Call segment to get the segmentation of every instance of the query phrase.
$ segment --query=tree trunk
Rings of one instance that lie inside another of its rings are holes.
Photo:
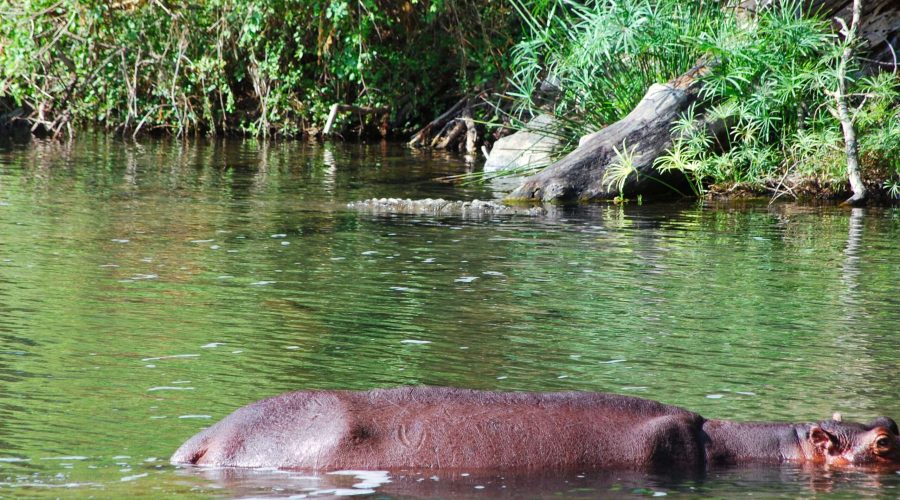
[[[462,115],[467,129],[466,134],[465,152],[470,155],[477,153],[477,129],[473,117],[471,107],[471,99],[470,101],[464,110]]]
[[[845,47],[843,51],[838,70],[838,88],[834,95],[839,120],[841,125],[845,143],[845,152],[847,159],[847,165],[848,177],[852,192],[852,196],[846,200],[844,204],[855,205],[864,202],[866,195],[866,189],[862,179],[859,166],[858,145],[854,123],[854,117],[849,112],[847,102],[847,68],[853,56],[853,46],[856,42],[856,35],[860,18],[861,0],[854,0],[853,4],[851,25],[847,26],[842,20]]]
[[[858,143],[852,117],[850,115],[846,103],[846,97],[842,95],[839,99],[837,107],[839,117],[845,142],[845,152],[847,159],[847,164],[848,178],[852,192],[852,196],[843,203],[850,205],[857,205],[863,203],[866,197],[867,192],[860,172],[858,156]]]
[[[686,74],[664,85],[653,84],[635,109],[621,120],[588,137],[580,146],[564,158],[528,179],[508,196],[508,200],[573,201],[586,201],[614,198],[620,191],[603,181],[608,167],[616,162],[618,153],[626,149],[633,154],[633,166],[636,175],[630,175],[622,187],[622,194],[628,195],[656,190],[680,181],[683,177],[682,173],[659,174],[654,167],[654,161],[672,145],[672,125],[696,102],[699,88],[697,79],[708,67],[703,62]]]

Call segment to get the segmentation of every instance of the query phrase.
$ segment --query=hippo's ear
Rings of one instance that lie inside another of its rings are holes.
[[[809,431],[809,440],[816,450],[823,454],[827,454],[836,448],[838,443],[836,438],[830,433],[817,425],[813,425]]]
[[[882,416],[875,419],[869,424],[869,428],[882,427],[889,429],[894,435],[900,435],[900,431],[898,431],[898,426],[896,422],[892,419],[886,416]]]

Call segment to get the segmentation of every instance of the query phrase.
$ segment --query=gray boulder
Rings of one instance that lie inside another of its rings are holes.
[[[547,114],[541,114],[529,121],[523,130],[502,138],[495,142],[487,158],[483,169],[487,172],[530,166],[542,166],[551,163],[553,154],[560,142],[555,132],[558,125],[554,117]]]

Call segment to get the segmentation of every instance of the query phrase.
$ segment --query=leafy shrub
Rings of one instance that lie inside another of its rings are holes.
[[[553,103],[553,113],[574,123],[570,127],[572,135],[580,135],[621,119],[633,109],[652,83],[665,83],[693,66],[704,53],[696,39],[715,28],[727,16],[717,1],[703,0],[683,1],[661,0],[589,0],[582,2],[555,0],[537,10],[515,0],[517,9],[529,31],[528,37],[512,49],[512,91],[508,94],[518,101],[520,111],[532,113],[548,104],[539,99],[541,85],[550,82],[559,87],[561,93]]]
[[[832,94],[837,87],[837,69],[844,44],[838,40],[827,21],[802,13],[800,2],[775,2],[760,12],[754,20],[724,22],[718,31],[701,37],[698,42],[715,63],[702,88],[703,104],[709,105],[704,120],[726,123],[725,137],[713,137],[708,129],[697,125],[693,116],[686,116],[675,127],[676,140],[671,151],[659,159],[657,166],[662,171],[674,169],[684,171],[699,194],[706,183],[746,183],[760,187],[793,174],[831,184],[843,184],[846,178],[846,157]],[[895,179],[900,172],[900,136],[898,87],[900,80],[896,74],[886,73],[860,79],[860,68],[852,67],[849,93],[854,110],[862,167],[868,177],[886,179],[886,187],[900,193]]]
[[[35,111],[35,119],[55,130],[75,124],[98,123],[113,130],[167,130],[174,133],[242,131],[254,135],[294,135],[322,121],[330,103],[391,107],[397,128],[407,127],[453,100],[452,93],[487,84],[503,69],[503,41],[516,27],[505,6],[486,0],[355,0],[207,0],[203,1],[109,0],[0,0],[0,93]]]
[[[674,128],[675,143],[656,163],[658,171],[682,171],[698,196],[710,183],[745,184],[762,187],[793,174],[834,184],[845,183],[847,162],[830,92],[836,88],[837,69],[844,44],[833,31],[830,22],[802,10],[803,3],[797,0],[772,1],[753,15],[735,10],[728,2],[659,0],[547,0],[539,5],[514,2],[529,36],[513,48],[511,63],[513,90],[510,94],[523,115],[550,109],[568,126],[556,133],[564,133],[571,149],[579,136],[621,119],[635,107],[651,84],[666,82],[687,71],[703,58],[710,70],[702,82],[700,101]],[[860,68],[852,66],[849,94],[855,117],[864,176],[882,181],[889,191],[900,198],[900,75],[890,72],[862,79]],[[621,185],[632,172],[619,161],[606,173],[611,186]],[[549,104],[540,89],[550,81],[561,90]],[[709,123],[723,124],[724,133],[713,134]]]

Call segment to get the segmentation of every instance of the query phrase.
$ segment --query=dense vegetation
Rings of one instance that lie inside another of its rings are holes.
[[[570,135],[588,133],[622,118],[634,108],[651,84],[665,82],[678,76],[697,63],[705,50],[696,42],[701,36],[714,31],[728,14],[717,6],[721,2],[699,1],[690,2],[629,0],[613,2],[590,0],[580,3],[559,0],[541,15],[520,4],[518,10],[529,30],[528,35],[512,49],[511,95],[516,99],[517,112],[535,113],[548,109],[561,119]],[[541,92],[549,85],[557,94]]]
[[[900,76],[896,71],[865,75],[856,57],[843,69],[840,58],[846,44],[835,32],[828,21],[801,10],[802,3],[793,1],[774,2],[754,15],[721,8],[721,2],[707,1],[634,0],[570,2],[563,0],[540,19],[525,12],[531,36],[513,48],[512,79],[520,106],[533,114],[548,109],[563,120],[562,133],[570,146],[578,135],[616,122],[633,109],[651,83],[663,83],[682,74],[703,57],[709,64],[697,109],[678,123],[674,147],[656,163],[659,170],[677,169],[685,173],[696,194],[702,194],[710,183],[743,184],[751,188],[780,189],[786,176],[800,177],[831,188],[846,181],[846,158],[833,95],[838,86],[839,69],[848,75],[851,110],[858,131],[861,162],[868,179],[877,180],[896,198],[900,193]],[[618,185],[633,172],[629,167],[629,145],[623,145],[618,165],[608,171],[610,185]],[[549,106],[538,90],[549,75],[562,91]],[[724,132],[713,133],[710,123],[724,123]]]
[[[344,115],[338,125],[343,132],[407,134],[467,94],[485,97],[476,120],[516,122],[547,111],[560,118],[564,146],[559,155],[574,147],[579,136],[619,120],[633,108],[650,85],[674,79],[701,60],[709,62],[701,103],[678,124],[676,144],[657,163],[657,169],[683,171],[697,195],[714,183],[780,190],[786,178],[801,177],[839,190],[846,177],[846,158],[833,95],[842,74],[848,77],[847,101],[860,139],[860,158],[865,177],[900,197],[900,78],[897,71],[865,72],[858,58],[843,62],[841,55],[848,44],[828,21],[801,10],[801,2],[782,0],[754,14],[737,11],[721,0],[507,0],[246,0],[116,0],[0,0],[0,113],[21,106],[41,130],[60,135],[89,124],[124,133],[163,131],[179,135],[190,133],[295,136],[319,130],[332,103],[388,108],[390,112],[364,116]],[[611,185],[629,175],[627,145],[623,145],[619,165],[609,171]],[[716,120],[725,132],[713,133],[708,125]]]
[[[163,130],[178,134],[193,132],[294,136],[321,124],[331,103],[390,107],[389,126],[401,131],[439,110],[459,92],[496,83],[496,76],[504,72],[504,53],[517,23],[508,4],[483,0],[202,0],[116,0],[0,0],[0,94],[35,111],[37,120],[55,134],[73,125],[96,124],[118,131]]]

